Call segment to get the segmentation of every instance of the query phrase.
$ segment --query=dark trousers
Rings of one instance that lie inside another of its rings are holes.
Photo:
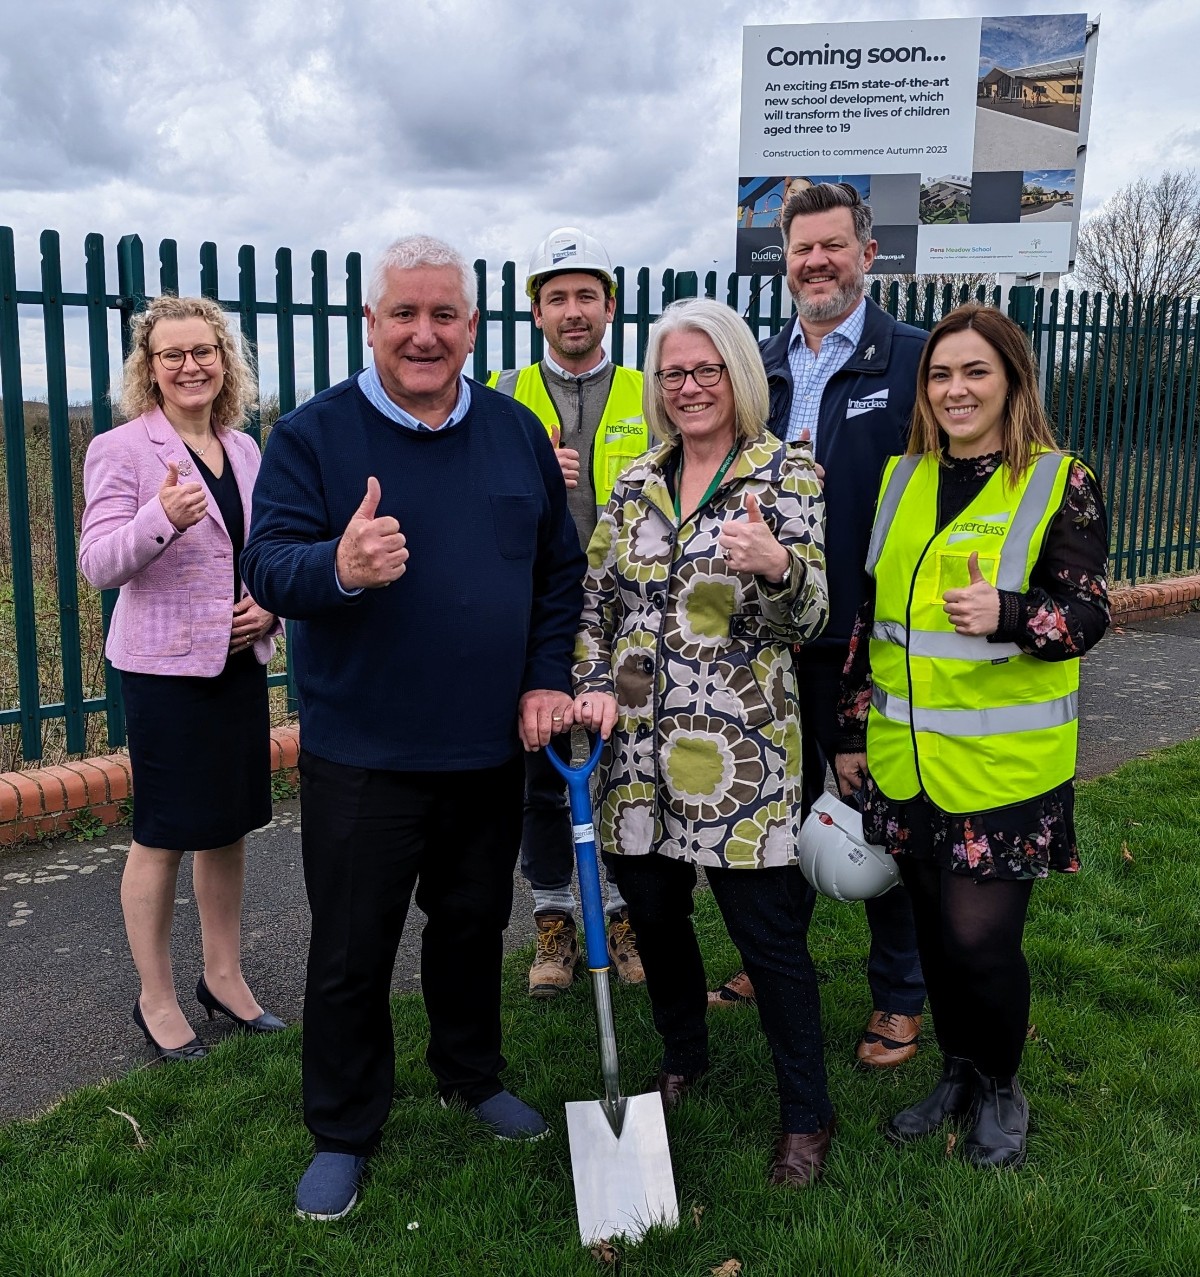
[[[519,758],[493,769],[459,772],[392,772],[339,765],[301,751],[302,857],[312,921],[304,1011],[303,1090],[305,1119],[318,1150],[370,1154],[391,1106],[395,1069],[389,994],[393,967],[411,896],[429,918],[422,937],[422,989],[429,1020],[427,1059],[442,1096],[476,1104],[501,1091],[500,980],[503,932],[512,908],[512,877],[520,835],[522,768]]]
[[[574,847],[565,780],[547,759],[545,749],[525,754],[525,793],[521,847],[521,872],[534,891],[562,891],[570,889],[575,867]]]
[[[921,1014],[926,992],[922,976],[911,903],[903,883],[880,896],[864,902],[871,935],[867,972],[874,1010],[912,1016]],[[835,754],[836,714],[846,650],[841,647],[804,649],[795,655],[801,716],[803,787],[805,812],[825,789],[827,768],[832,766]]]
[[[773,1056],[784,1132],[813,1132],[828,1124],[832,1111],[827,1090],[817,981],[807,947],[807,932],[815,895],[796,866],[764,869],[707,869],[706,876],[727,928],[755,988],[760,1020]],[[691,864],[652,854],[608,857],[611,872],[626,901],[639,944],[655,1025],[663,1040],[662,1068],[671,1073],[694,1074],[708,1068],[707,980],[691,920],[696,872]]]

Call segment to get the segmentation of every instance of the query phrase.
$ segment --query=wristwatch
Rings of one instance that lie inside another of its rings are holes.
[[[790,587],[793,568],[793,559],[789,556],[788,564],[783,576],[780,581],[775,584],[775,590],[782,591]]]

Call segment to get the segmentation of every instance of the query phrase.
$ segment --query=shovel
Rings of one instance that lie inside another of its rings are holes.
[[[677,1226],[678,1208],[662,1103],[658,1092],[624,1097],[620,1092],[616,1043],[609,985],[609,966],[589,783],[604,744],[598,736],[589,758],[580,766],[566,765],[551,746],[546,748],[551,763],[567,781],[589,968],[592,979],[604,1096],[600,1101],[569,1102],[565,1105],[581,1242],[586,1245],[622,1235],[636,1243],[651,1225]]]

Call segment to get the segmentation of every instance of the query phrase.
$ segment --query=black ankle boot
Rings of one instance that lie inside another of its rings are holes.
[[[942,1073],[932,1092],[922,1100],[898,1113],[884,1125],[883,1133],[891,1142],[899,1144],[920,1138],[937,1130],[950,1118],[967,1114],[975,1097],[977,1075],[971,1061],[948,1056],[943,1059]]]
[[[1017,1167],[1025,1161],[1028,1123],[1028,1104],[1015,1078],[997,1078],[976,1074],[977,1093],[973,1128],[960,1147],[964,1158],[976,1166]]]

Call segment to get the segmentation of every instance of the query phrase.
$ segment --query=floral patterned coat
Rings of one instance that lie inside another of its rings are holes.
[[[605,691],[618,699],[618,721],[601,764],[598,841],[603,851],[619,854],[659,853],[710,867],[772,867],[795,863],[801,789],[800,727],[791,644],[816,637],[828,617],[823,541],[824,509],[810,454],[768,436],[745,446],[711,499],[678,527],[668,477],[675,445],[663,445],[625,469],[590,541],[584,605],[576,647],[576,695]],[[754,492],[764,518],[793,559],[790,580],[784,588],[730,568],[719,552],[718,533],[726,520],[745,517],[744,496]]]

